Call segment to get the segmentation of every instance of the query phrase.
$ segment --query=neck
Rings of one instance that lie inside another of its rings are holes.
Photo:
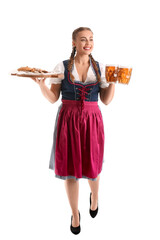
[[[75,57],[75,62],[80,64],[84,65],[89,63],[89,55],[81,55],[77,53]]]

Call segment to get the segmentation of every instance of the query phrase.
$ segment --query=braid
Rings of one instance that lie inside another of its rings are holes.
[[[101,80],[101,76],[100,76],[96,62],[90,53],[89,57],[90,56],[93,67],[96,73],[96,75],[99,83]]]
[[[73,77],[71,70],[72,72],[73,61],[74,63],[74,58],[76,51],[76,47],[73,47],[73,48],[70,58],[68,65],[68,70],[70,74],[71,79],[74,83],[74,75]]]

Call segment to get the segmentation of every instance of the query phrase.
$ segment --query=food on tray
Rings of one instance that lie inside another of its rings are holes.
[[[40,69],[41,68],[31,68],[27,66],[25,67],[21,67],[16,70],[21,71],[31,73],[29,72],[36,73],[48,73],[48,71]]]
[[[11,72],[12,77],[13,76],[26,77],[32,77],[30,78],[36,77],[40,78],[43,77],[48,78],[50,77],[55,78],[59,78],[57,77],[61,78],[61,76],[63,79],[64,78],[64,74],[63,73],[63,77],[62,76],[62,74],[55,74],[55,73],[51,71],[47,71],[39,68],[32,68],[27,66],[25,67],[21,67],[19,68],[15,71]]]

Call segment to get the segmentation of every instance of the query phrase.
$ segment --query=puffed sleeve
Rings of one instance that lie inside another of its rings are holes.
[[[108,84],[105,77],[105,65],[101,63],[99,63],[99,65],[101,73],[101,79],[100,86],[101,88],[105,88],[109,86],[109,82]]]
[[[53,70],[53,73],[56,74],[64,74],[64,67],[63,62],[61,62],[57,64]],[[49,78],[49,84],[53,84],[52,83],[56,84],[60,84],[62,82],[62,78]]]

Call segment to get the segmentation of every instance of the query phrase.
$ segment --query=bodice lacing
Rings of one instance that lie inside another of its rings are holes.
[[[79,87],[80,94],[79,92],[81,104],[81,113],[84,108],[84,103],[85,99],[89,99],[85,96],[89,93],[87,92],[91,90],[89,89],[84,86],[80,89]]]

